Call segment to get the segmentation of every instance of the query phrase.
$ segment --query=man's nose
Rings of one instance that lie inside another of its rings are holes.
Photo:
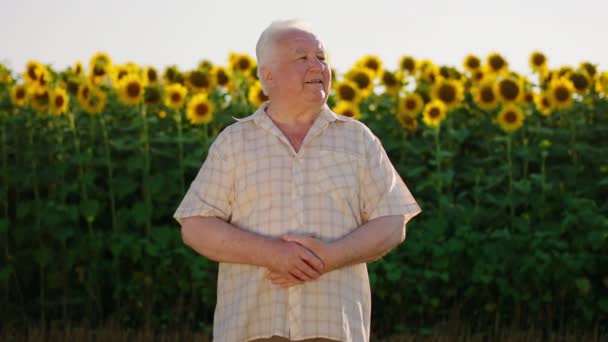
[[[325,65],[318,57],[315,57],[308,60],[310,61],[309,64],[311,69],[316,70],[323,70],[323,69]]]

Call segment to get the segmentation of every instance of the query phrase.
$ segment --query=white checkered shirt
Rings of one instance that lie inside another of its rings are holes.
[[[217,138],[211,147],[207,158],[174,215],[177,220],[193,216],[215,216],[241,229],[276,238],[286,234],[313,234],[327,242],[339,239],[374,218],[390,215],[405,215],[406,222],[420,212],[420,208],[390,162],[380,142],[366,126],[355,120],[335,114],[326,106],[314,122],[297,153],[284,135],[266,114],[264,104],[254,114],[227,127]],[[366,264],[362,263],[323,274],[319,279],[285,289],[275,285],[265,278],[266,269],[252,265],[220,263],[214,324],[214,341],[245,341],[277,335],[295,340],[319,337],[342,341],[369,341],[370,330],[371,296]]]

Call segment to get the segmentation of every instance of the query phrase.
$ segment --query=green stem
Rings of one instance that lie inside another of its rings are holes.
[[[107,127],[103,112],[99,114],[99,119],[101,124],[102,130],[102,134],[104,142],[104,153],[107,169],[108,175],[109,191],[108,195],[110,200],[111,218],[112,226],[112,230],[116,233],[118,228],[117,226],[116,211],[114,186],[113,171],[113,165],[111,157],[111,151],[110,147]]]
[[[185,186],[184,163],[183,160],[183,132],[182,115],[182,111],[176,110],[174,116],[177,125],[178,137],[178,165],[180,173],[180,184],[183,194],[186,191]]]
[[[511,227],[513,224],[514,215],[513,192],[513,179],[512,156],[512,134],[507,135],[507,148],[508,166],[509,184],[508,193],[508,197],[510,217]]]
[[[441,173],[441,149],[439,137],[440,135],[440,125],[435,130],[435,152],[436,166],[437,184],[436,182],[438,201],[438,209],[442,207],[441,203],[442,189],[443,185]]]
[[[79,136],[76,130],[75,123],[75,118],[73,113],[69,111],[68,115],[70,132],[71,131],[73,136],[74,146],[78,167],[78,180],[80,191],[81,201],[88,201],[88,195],[86,186],[83,181],[84,169],[83,171],[82,158],[80,148],[80,141]],[[92,227],[87,218],[88,229],[89,237],[92,233]]]
[[[151,230],[151,207],[152,209],[150,192],[148,186],[150,183],[150,152],[148,120],[147,119],[146,106],[142,104],[140,112],[143,124],[142,137],[142,144],[144,159],[143,182],[143,189],[144,199],[146,207],[146,235],[150,236],[149,235]]]
[[[540,215],[541,213],[541,220],[543,220],[545,216],[546,206],[546,196],[545,192],[546,184],[546,152],[543,152],[543,154],[541,164],[541,195],[542,209]]]
[[[10,265],[9,254],[10,256],[8,238],[9,234],[8,230],[11,225],[9,223],[9,212],[8,208],[9,198],[8,199],[10,185],[8,175],[7,146],[7,140],[6,125],[3,121],[0,125],[1,129],[2,165],[2,184],[4,184],[2,195],[3,195],[1,200],[3,209],[3,217],[6,221],[7,227],[3,239],[5,243],[4,250],[5,265]],[[5,303],[9,303],[10,291],[9,281],[7,280],[5,287]],[[6,117],[2,115],[0,118],[4,120]]]

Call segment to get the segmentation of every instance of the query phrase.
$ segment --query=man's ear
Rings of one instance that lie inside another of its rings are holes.
[[[260,68],[260,76],[262,80],[264,80],[267,85],[270,85],[273,80],[271,69],[266,66],[264,66]]]

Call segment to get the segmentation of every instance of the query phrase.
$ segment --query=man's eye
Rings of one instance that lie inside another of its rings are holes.
[[[309,58],[307,56],[303,56],[298,59],[306,60]]]
[[[318,56],[317,58],[322,61],[325,61],[326,57],[325,59],[325,56]]]

